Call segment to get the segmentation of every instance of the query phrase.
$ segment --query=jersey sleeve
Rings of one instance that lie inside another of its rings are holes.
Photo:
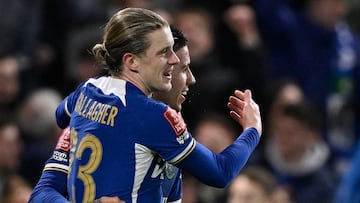
[[[223,151],[221,153],[217,154],[211,151],[200,143],[197,143],[195,149],[184,159],[177,164],[178,167],[187,171],[198,179],[205,184],[215,187],[223,188],[227,186],[232,180],[241,170],[244,166],[248,160],[251,154],[257,145],[259,141],[259,134],[255,128],[251,128],[246,130],[238,137],[236,141],[229,146]]]
[[[143,144],[152,150],[158,153],[163,159],[171,164],[174,164],[180,161],[189,155],[191,151],[195,148],[195,141],[187,130],[186,125],[181,115],[177,112],[169,107],[165,107],[159,117],[158,113],[150,115],[150,117],[144,120],[147,130],[144,135],[140,135],[141,144]]]
[[[67,180],[68,168],[69,164],[68,160],[70,148],[70,144],[69,127],[62,131],[62,133],[54,150],[52,157],[48,159],[46,163],[42,174],[38,182],[34,188],[31,194],[30,198],[29,203],[35,203],[39,202],[46,203],[71,203],[66,199],[67,195]]]
[[[55,171],[44,171],[39,181],[34,188],[31,194],[29,201],[29,203],[39,203],[37,202],[46,203],[70,203],[66,198],[67,194],[66,192],[66,188],[67,174],[61,172]]]
[[[58,106],[56,110],[55,117],[56,115],[56,120],[57,124],[59,127],[64,129],[65,127],[69,125],[70,121],[71,115],[67,108],[67,103],[68,97],[66,97]]]

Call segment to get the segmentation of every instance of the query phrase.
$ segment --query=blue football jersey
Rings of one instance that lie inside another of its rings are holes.
[[[71,144],[69,165],[68,188],[69,198],[74,202],[90,202],[102,196],[118,196],[127,202],[152,202],[161,203],[164,195],[161,187],[164,183],[164,179],[172,176],[170,167],[166,163],[175,164],[188,156],[195,146],[195,141],[188,132],[181,115],[166,105],[149,98],[135,86],[126,81],[104,76],[96,79],[90,79],[81,85],[60,104],[56,112],[57,120],[60,126],[65,124],[71,116],[70,129]],[[180,174],[172,177],[180,177]],[[164,173],[165,168],[168,172]]]

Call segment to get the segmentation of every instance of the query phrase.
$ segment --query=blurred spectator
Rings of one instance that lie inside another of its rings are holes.
[[[57,126],[54,114],[56,107],[61,101],[62,97],[58,92],[52,89],[45,88],[43,89],[39,89],[28,95],[28,96],[19,107],[17,120],[18,119],[20,128],[22,132],[25,144],[24,147],[24,153],[22,154],[20,174],[30,182],[31,186],[35,184],[40,176],[45,162],[51,155],[57,140],[60,133],[60,128]]]
[[[273,79],[289,77],[295,80],[301,87],[308,98],[313,101],[321,111],[326,112],[326,120],[327,126],[325,135],[338,162],[340,174],[343,163],[350,155],[359,134],[360,113],[359,109],[360,95],[360,47],[358,36],[354,34],[345,21],[347,9],[347,0],[254,0],[253,3],[262,37],[269,49],[269,57],[268,76]]]
[[[255,15],[252,8],[246,5],[236,4],[238,5],[234,5],[228,9],[225,13],[224,17],[229,27],[236,35],[237,39],[238,39],[238,43],[247,48],[258,47],[261,42],[257,27]]]
[[[22,98],[21,91],[22,86],[21,83],[21,74],[22,64],[21,60],[13,55],[7,55],[0,58],[0,110],[0,114],[4,115],[8,115],[12,116],[15,112],[21,98]]]
[[[280,116],[285,105],[297,103],[303,100],[305,96],[304,95],[303,91],[299,85],[294,81],[290,79],[281,79],[283,80],[274,81],[272,84],[265,88],[267,92],[268,104],[264,107],[266,112],[267,120],[266,125],[271,126],[272,126],[272,122],[276,122],[276,118]]]
[[[323,120],[323,115],[313,105],[308,103],[302,90],[298,84],[290,79],[284,79],[274,82],[268,86],[266,96],[269,100],[268,105],[263,107],[266,109],[264,141],[257,149],[255,154],[251,158],[251,163],[263,166],[275,175],[280,185],[281,190],[274,195],[278,197],[289,192],[292,202],[331,202],[331,195],[325,195],[334,193],[338,179],[337,175],[334,171],[329,148],[322,136]]]
[[[257,102],[262,106],[264,102],[263,93],[264,87],[266,83],[265,78],[265,50],[262,45],[262,41],[257,26],[255,14],[252,8],[244,3],[242,4],[235,4],[226,10],[219,20],[218,35],[217,39],[221,63],[234,69],[237,74],[240,89],[251,89]]]
[[[280,189],[273,174],[272,174],[263,168],[258,166],[246,166],[240,173],[232,182],[229,186],[227,190],[227,203],[291,203],[289,195],[284,190]]]
[[[264,96],[267,100],[267,102],[263,104],[262,109],[264,121],[264,127],[263,131],[265,135],[267,135],[269,130],[273,125],[273,122],[277,122],[277,117],[281,116],[283,107],[286,105],[296,103],[302,101],[304,97],[302,89],[299,87],[297,83],[290,79],[283,79],[281,80],[273,81],[268,84],[264,89]],[[257,148],[254,152],[250,158],[249,162],[252,163],[252,162],[257,163],[258,159],[262,157],[264,153],[264,147],[269,138],[269,136],[264,136],[262,142],[260,142]]]
[[[212,17],[209,12],[205,9],[198,7],[189,7],[180,9],[176,12],[174,18],[174,25],[184,32],[189,40],[190,56],[192,60],[196,65],[198,64],[202,65],[208,63],[204,60],[217,60],[216,55],[215,43],[214,38],[214,29],[215,31],[214,23]],[[207,58],[210,56],[214,57],[216,58]]]
[[[1,117],[4,115],[1,115],[0,122],[0,192],[4,190],[3,189],[7,178],[14,174],[17,174],[20,164],[20,157],[22,150],[22,143],[20,138],[19,129],[16,123],[7,117]],[[2,196],[1,192],[0,197]]]
[[[330,151],[328,146],[321,136],[322,122],[321,116],[311,104],[305,101],[286,104],[280,109],[280,113],[270,115],[275,117],[267,118],[273,121],[269,123],[267,135],[268,139],[265,145],[264,158],[258,163],[267,168],[274,173],[279,183],[284,187],[288,189],[291,197],[291,201],[298,203],[314,203],[323,202],[321,203],[331,202],[332,198],[329,194],[333,194],[337,183],[337,174],[333,171],[330,158]]]
[[[26,182],[26,180],[21,177],[17,175],[12,175],[6,179],[2,193],[4,195],[0,196],[0,203],[27,203],[30,197],[31,191],[32,191],[32,187]]]

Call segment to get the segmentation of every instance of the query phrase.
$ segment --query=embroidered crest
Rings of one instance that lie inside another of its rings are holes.
[[[164,114],[164,117],[167,119],[174,130],[176,134],[177,137],[181,135],[182,135],[186,128],[186,125],[180,113],[178,113],[174,110],[169,107],[168,107]]]
[[[165,174],[167,178],[171,180],[172,179],[173,179],[176,174],[176,173],[178,169],[174,166],[167,163],[166,162]]]

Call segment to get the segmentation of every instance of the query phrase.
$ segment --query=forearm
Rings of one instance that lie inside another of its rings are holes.
[[[42,175],[39,181],[33,190],[30,198],[29,203],[40,203],[38,202],[45,203],[71,203],[66,199],[67,193],[66,185],[67,181],[67,175],[64,173],[56,171],[45,171]]]
[[[225,188],[232,180],[241,170],[248,160],[251,154],[257,145],[259,141],[259,135],[256,129],[250,128],[243,132],[236,141],[219,154],[214,153],[199,143],[197,145],[192,153],[177,166],[187,171],[198,179],[205,184],[216,187]]]
[[[45,203],[70,203],[65,197],[58,193],[54,189],[50,188],[43,188],[40,190],[34,190],[30,198],[29,203],[40,203],[38,202]]]

